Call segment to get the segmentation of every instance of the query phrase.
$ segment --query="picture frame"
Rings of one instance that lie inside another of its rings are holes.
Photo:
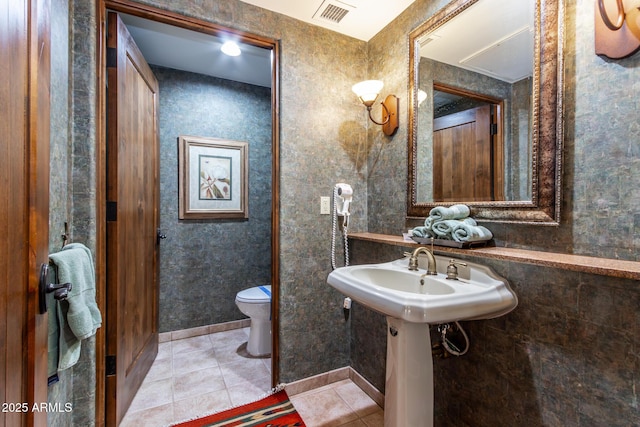
[[[182,135],[178,137],[179,219],[248,219],[248,142],[205,137]]]

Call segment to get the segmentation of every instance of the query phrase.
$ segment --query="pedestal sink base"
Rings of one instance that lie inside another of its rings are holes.
[[[433,404],[434,400],[433,379],[433,366],[429,324],[423,323],[412,323],[391,317],[387,317],[387,348],[384,423],[385,427],[433,427]]]

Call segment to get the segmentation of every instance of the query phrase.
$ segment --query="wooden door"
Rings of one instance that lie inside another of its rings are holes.
[[[0,116],[0,233],[0,382],[0,426],[46,426],[46,412],[33,411],[34,406],[47,402],[47,316],[39,313],[37,291],[41,264],[48,264],[49,168],[49,105],[50,59],[49,4],[47,0],[13,0],[0,2],[0,101],[3,110]]]
[[[108,99],[107,129],[107,308],[106,417],[107,425],[117,425],[124,415],[157,354],[158,342],[157,320],[158,316],[158,262],[157,231],[159,223],[159,147],[157,129],[157,105],[158,83],[117,13],[108,13],[107,53]]]
[[[434,170],[434,201],[438,202],[469,201],[489,201],[494,200],[493,177],[493,163],[492,125],[491,105],[484,105],[475,108],[434,119],[433,146]]]

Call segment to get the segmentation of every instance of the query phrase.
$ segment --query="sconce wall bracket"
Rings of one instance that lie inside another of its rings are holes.
[[[383,107],[382,126],[383,133],[388,136],[392,136],[396,133],[399,126],[398,116],[399,106],[399,99],[395,95],[389,94],[382,103]]]

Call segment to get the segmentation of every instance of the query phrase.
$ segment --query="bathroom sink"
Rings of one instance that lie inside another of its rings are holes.
[[[418,256],[417,271],[409,271],[409,257],[386,263],[348,266],[337,268],[329,274],[327,281],[331,286],[359,303],[385,315],[387,319],[387,343],[384,426],[433,427],[434,390],[433,373],[433,363],[430,325],[463,320],[477,320],[497,317],[512,311],[517,306],[517,297],[510,288],[508,282],[487,267],[466,261],[464,265],[457,263],[458,280],[447,279],[447,268],[451,258],[435,255],[437,275],[427,275],[427,257]]]
[[[405,271],[394,268],[385,268],[378,265],[374,266],[363,266],[360,268],[352,268],[351,275],[355,278],[392,291],[397,291],[409,293],[429,295],[438,295],[451,294],[455,292],[454,288],[445,283],[440,282],[426,276],[421,280],[426,280],[423,285],[420,283],[421,279],[420,275],[410,271]]]
[[[445,273],[450,257],[436,256],[438,275],[426,275],[426,259],[420,258],[418,271],[408,270],[408,257],[387,263],[376,264],[356,265],[338,268],[329,274],[327,281],[334,288],[361,304],[388,316],[410,322],[435,324],[461,320],[471,320],[486,319],[500,316],[514,309],[517,304],[517,297],[510,288],[507,281],[485,266],[468,262],[466,267],[458,267],[460,280],[448,280]]]

